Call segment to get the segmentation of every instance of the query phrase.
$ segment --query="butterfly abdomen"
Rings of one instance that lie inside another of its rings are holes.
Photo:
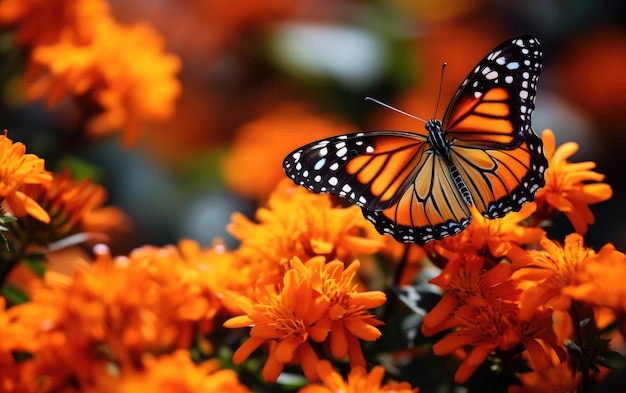
[[[451,176],[453,180],[463,199],[468,206],[473,206],[473,200],[470,192],[464,180],[460,174],[458,170],[454,165],[450,165],[449,168]]]

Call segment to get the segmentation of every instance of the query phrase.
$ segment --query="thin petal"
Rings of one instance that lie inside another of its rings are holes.
[[[243,315],[231,318],[223,323],[223,326],[227,328],[240,328],[247,327],[251,326],[254,322],[248,315]]]
[[[344,320],[344,324],[347,329],[358,338],[368,341],[372,341],[377,339],[381,336],[381,332],[375,327],[360,320],[352,318]]]
[[[240,364],[249,357],[252,352],[253,352],[267,340],[251,337],[238,348],[233,355],[233,364]]]
[[[348,351],[348,346],[345,327],[342,323],[334,323],[330,338],[330,344],[331,352],[334,357],[339,359],[343,359],[347,355]]]

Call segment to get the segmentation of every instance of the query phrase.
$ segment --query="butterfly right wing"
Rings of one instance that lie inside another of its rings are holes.
[[[442,125],[448,136],[459,139],[476,147],[512,149],[523,143],[531,125],[531,117],[534,110],[537,82],[542,66],[542,50],[538,40],[531,36],[518,36],[502,43],[485,56],[463,82],[452,99],[442,120]]]
[[[469,225],[471,218],[468,202],[459,190],[456,184],[448,166],[442,158],[431,151],[421,157],[415,177],[413,181],[394,205],[384,211],[373,211],[363,210],[364,216],[374,224],[379,233],[390,235],[400,242],[422,245],[430,241],[458,234]]]

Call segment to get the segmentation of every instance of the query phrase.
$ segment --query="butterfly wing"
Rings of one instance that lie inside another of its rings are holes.
[[[283,164],[286,173],[296,184],[309,188],[312,192],[334,194],[362,207],[364,216],[373,223],[380,233],[392,235],[397,241],[423,244],[429,241],[458,233],[469,224],[471,217],[468,205],[452,177],[447,163],[432,150],[432,146],[423,135],[397,131],[374,131],[376,132],[349,134],[311,143],[289,154]]]
[[[412,183],[424,152],[425,137],[419,134],[394,131],[377,131],[375,132],[348,134],[311,143],[291,153],[284,159],[283,166],[287,175],[297,184],[317,193],[328,193],[345,198],[350,202],[368,210],[384,210],[395,204],[408,186]]]
[[[414,180],[394,205],[383,211],[373,211],[363,210],[364,215],[376,228],[380,233],[392,235],[397,241],[405,243],[415,243],[422,245],[432,240],[436,240],[459,233],[471,222],[471,214],[466,200],[457,187],[448,165],[443,158],[430,151],[421,157]]]
[[[543,152],[542,140],[530,129],[526,133],[524,140],[518,147],[511,149],[483,148],[470,145],[452,145],[451,150],[451,159],[472,196],[473,202],[482,215],[490,219],[500,218],[510,212],[519,211],[524,204],[533,200],[535,192],[542,188],[545,184],[544,174],[548,164]]]
[[[545,185],[544,175],[547,164],[541,139],[535,135],[531,127],[531,116],[535,106],[536,85],[541,69],[542,50],[537,39],[530,36],[519,36],[504,42],[489,53],[468,76],[453,98],[444,117],[443,126],[447,137],[451,139],[450,158],[464,180],[476,206],[483,216],[491,219],[501,217],[510,212],[519,210],[523,204],[534,199],[534,193]]]
[[[442,121],[443,128],[449,137],[461,140],[473,146],[478,146],[505,149],[515,148],[524,142],[530,129],[532,113],[535,107],[536,86],[542,64],[542,51],[538,40],[531,36],[519,36],[506,41],[495,48],[480,62],[462,83],[450,103]]]
[[[533,199],[534,193],[544,185],[544,175],[547,165],[541,141],[532,131],[531,124],[537,80],[541,67],[541,49],[537,40],[529,36],[520,36],[501,44],[484,58],[462,84],[449,105],[443,120],[443,137],[449,145],[449,156],[434,150],[426,135],[395,131],[382,131],[346,135],[311,143],[289,154],[283,164],[286,173],[294,182],[313,191],[338,195],[363,208],[364,216],[373,223],[379,232],[392,235],[399,242],[413,242],[419,244],[457,234],[470,224],[471,217],[469,206],[474,203],[485,217],[496,218],[520,209],[523,204]]]

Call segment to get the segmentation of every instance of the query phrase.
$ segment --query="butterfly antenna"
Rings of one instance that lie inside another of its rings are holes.
[[[383,102],[374,98],[370,97],[366,97],[365,100],[367,101],[371,101],[377,104],[409,117],[422,122],[426,123],[426,120],[423,119],[401,110]]]
[[[439,87],[438,96],[435,111],[434,118],[436,118],[437,113],[441,97],[443,80],[444,72],[445,68],[447,65],[447,63],[445,61],[442,65],[441,69],[441,73]]]

